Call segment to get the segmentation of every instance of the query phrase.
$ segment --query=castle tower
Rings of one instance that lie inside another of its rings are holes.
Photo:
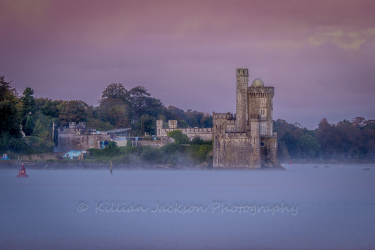
[[[236,125],[236,132],[246,132],[247,118],[247,100],[248,78],[248,69],[244,68],[237,68],[236,71]]]
[[[262,79],[258,78],[253,81],[251,86],[249,87],[248,94],[248,100],[249,104],[248,105],[249,109],[248,110],[249,116],[254,115],[260,115],[261,120],[260,125],[260,136],[273,136],[273,107],[274,87],[265,87]]]
[[[160,137],[161,136],[161,132],[163,128],[163,120],[159,120],[155,121],[157,122],[157,136]]]
[[[168,120],[168,128],[172,129],[176,129],[177,127],[177,120]]]

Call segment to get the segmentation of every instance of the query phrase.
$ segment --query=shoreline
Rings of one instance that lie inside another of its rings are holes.
[[[110,163],[106,161],[87,161],[83,160],[79,161],[75,160],[70,161],[62,160],[23,160],[8,160],[6,161],[0,161],[0,170],[8,169],[11,170],[18,170],[22,163],[23,163],[28,170],[110,170]],[[280,168],[262,168],[258,169],[244,168],[213,168],[212,165],[205,164],[197,165],[171,165],[149,164],[133,164],[113,163],[113,170],[210,170],[214,171],[237,170],[264,171],[277,171],[286,170],[283,166]],[[362,163],[354,162],[350,163],[346,162],[330,162],[324,161],[322,162],[292,162],[292,165],[284,162],[282,165],[287,166],[292,166],[296,164],[309,165],[317,164],[318,165],[358,165],[365,166],[375,164],[375,162],[370,162]]]
[[[348,160],[326,159],[311,160],[303,159],[294,159],[294,160],[284,161],[280,162],[281,164],[288,165],[290,161],[293,163],[291,164],[340,164],[351,164],[349,165],[358,164],[375,164],[375,159],[370,159],[360,160],[356,159]]]
[[[26,161],[18,160],[8,160],[0,163],[0,170],[9,169],[9,170],[14,169],[18,170],[22,163],[24,164],[27,170],[93,170],[110,170],[110,164],[109,162],[77,161],[54,161],[40,160],[36,161],[24,160]],[[264,170],[269,171],[286,170],[283,168],[262,168],[258,169],[244,168],[213,168],[212,165],[203,164],[201,165],[171,165],[149,164],[138,165],[136,164],[129,164],[113,163],[113,170],[210,170],[214,171],[237,170],[248,170],[255,171]]]

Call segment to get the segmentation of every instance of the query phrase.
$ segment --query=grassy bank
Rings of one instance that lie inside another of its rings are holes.
[[[106,162],[111,161],[117,164],[142,165],[186,165],[190,166],[197,165],[203,165],[208,166],[212,165],[212,145],[207,144],[197,145],[183,145],[176,143],[170,143],[160,148],[147,146],[143,147],[118,147],[114,145],[110,145],[103,150],[91,149],[84,156],[84,161],[99,161]]]

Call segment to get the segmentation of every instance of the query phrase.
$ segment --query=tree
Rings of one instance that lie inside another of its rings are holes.
[[[31,115],[27,115],[26,117],[26,121],[24,127],[24,131],[27,136],[30,136],[33,132],[35,125],[33,118]]]
[[[25,88],[25,89],[21,98],[22,106],[22,116],[25,116],[29,114],[33,114],[36,109],[36,104],[35,100],[33,96],[34,92],[30,87]]]
[[[24,147],[24,144],[20,128],[20,118],[16,107],[17,101],[17,93],[15,89],[11,83],[4,80],[4,76],[0,76],[0,149],[20,149]]]
[[[118,99],[122,101],[123,103],[128,104],[129,100],[129,93],[121,83],[111,83],[111,84],[106,87],[106,88],[102,93],[102,98],[100,102],[103,100],[110,98],[111,99]]]
[[[212,116],[206,113],[205,112],[199,122],[202,126],[202,127],[207,128],[211,128],[213,125],[213,120]]]
[[[10,100],[11,101],[17,98],[17,92],[15,88],[11,83],[12,82],[7,82],[4,80],[4,76],[0,76],[0,101]]]
[[[320,148],[319,142],[313,136],[308,134],[305,134],[301,136],[298,141],[298,145],[301,151],[302,157],[314,158],[317,155]]]
[[[300,149],[297,144],[298,140],[293,136],[291,131],[287,131],[284,135],[280,140],[280,142],[283,142],[286,146],[288,149],[289,154],[293,157],[298,158],[300,157]]]
[[[37,106],[40,105],[40,109],[44,115],[45,115],[51,118],[58,118],[59,116],[59,105],[60,105],[64,102],[61,100],[53,100],[46,98],[45,99],[41,98],[37,98],[36,100]]]
[[[180,144],[188,144],[189,142],[189,137],[188,139],[187,135],[183,134],[181,130],[175,130],[167,132],[167,136],[174,139],[175,143]]]
[[[19,149],[23,148],[24,144],[20,128],[20,120],[17,114],[17,110],[12,102],[8,100],[0,101],[0,149]]]
[[[325,158],[335,158],[337,154],[337,149],[340,145],[339,146],[341,140],[337,133],[336,132],[335,126],[334,124],[330,124],[326,118],[324,118],[318,123],[318,128],[316,132],[316,137],[318,141],[321,146],[321,150],[322,154]]]
[[[186,122],[186,116],[184,110],[178,108],[170,105],[167,109],[170,115],[171,116],[167,117],[167,120],[185,120]]]
[[[61,126],[62,125],[68,125],[70,121],[71,122],[85,122],[87,117],[87,113],[86,112],[89,106],[89,105],[82,101],[75,100],[73,101],[63,101],[58,107],[59,112],[59,116],[58,118]]]
[[[45,131],[49,132],[48,131],[45,127],[41,122],[39,118],[36,123],[33,131],[33,135],[36,136],[44,136],[42,135],[46,132]]]
[[[154,117],[152,117],[147,114],[146,114],[141,117],[141,132],[142,134],[146,132],[152,135],[156,134],[156,126],[155,128],[156,118]]]
[[[133,88],[129,91],[130,96],[131,106],[133,113],[133,119],[135,120],[139,120],[141,116],[145,113],[145,110],[147,106],[147,99],[152,95],[146,91],[148,90],[142,86],[138,86]]]
[[[129,122],[128,117],[129,107],[120,99],[106,98],[108,99],[102,99],[102,100],[99,107],[101,116],[101,120],[104,122],[108,122],[117,128],[122,128],[129,127]]]
[[[198,127],[199,125],[197,117],[196,118],[197,111],[193,111],[190,109],[188,109],[186,113],[186,121],[189,125],[191,127]]]
[[[356,117],[352,119],[352,123],[357,126],[361,127],[365,125],[366,121],[366,119],[362,117]]]
[[[120,148],[118,147],[116,142],[114,141],[110,141],[109,140],[108,145],[107,144],[102,152],[101,153],[99,149],[99,151],[101,155],[114,156],[118,155],[120,152]]]
[[[188,128],[188,124],[185,122],[187,121],[181,120],[179,122],[179,127],[182,128]]]

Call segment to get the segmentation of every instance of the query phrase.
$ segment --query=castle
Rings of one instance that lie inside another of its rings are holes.
[[[217,113],[213,112],[213,128],[191,128],[181,129],[182,133],[186,134],[191,139],[197,136],[208,141],[213,138],[213,168],[226,167],[234,167],[257,168],[266,167],[276,168],[281,167],[277,158],[277,135],[273,130],[273,107],[274,87],[265,87],[263,81],[258,78],[253,81],[251,87],[248,86],[249,78],[248,69],[239,67],[236,71],[236,114],[226,113]],[[163,129],[163,121],[157,120],[157,135],[163,139],[167,138],[166,132],[177,129],[177,121],[169,121],[169,128]]]
[[[245,167],[249,168],[276,167],[280,166],[277,159],[277,135],[273,130],[273,107],[274,87],[265,87],[263,81],[258,78],[253,81],[251,86],[248,87],[249,76],[247,68],[236,69],[236,115],[229,113],[220,114],[213,112],[213,136],[214,140],[213,153],[213,167]]]

